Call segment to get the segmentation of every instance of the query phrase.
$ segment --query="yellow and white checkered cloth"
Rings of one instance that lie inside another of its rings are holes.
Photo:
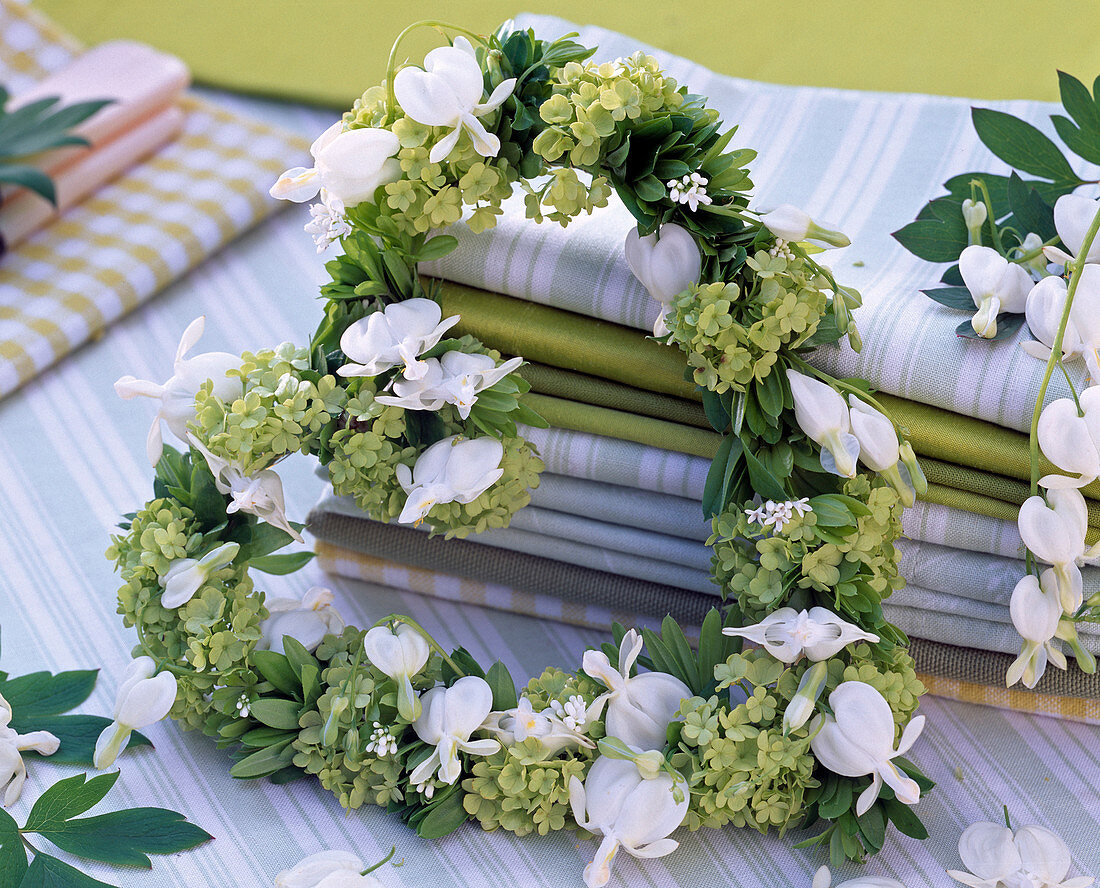
[[[273,211],[277,205],[266,192],[280,172],[301,162],[308,144],[303,138],[223,110],[209,101],[188,97],[183,104],[187,119],[179,137],[120,178],[102,188],[0,260],[0,398],[19,387]],[[79,55],[81,47],[39,15],[13,0],[0,0],[0,81],[15,95]]]

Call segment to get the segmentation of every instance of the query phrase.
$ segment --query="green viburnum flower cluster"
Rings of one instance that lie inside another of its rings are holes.
[[[844,493],[865,506],[848,526],[819,528],[817,514],[795,515],[780,534],[762,534],[758,525],[751,525],[744,509],[752,503],[733,505],[714,520],[711,540],[715,581],[722,587],[723,595],[736,597],[748,623],[755,622],[793,598],[803,607],[807,598],[840,614],[847,614],[862,625],[874,627],[882,622],[880,602],[905,584],[898,572],[898,553],[893,542],[900,534],[901,503],[894,489],[881,480],[859,475],[844,484]]]
[[[316,447],[325,426],[342,411],[347,395],[331,374],[311,379],[308,350],[285,343],[276,348],[242,355],[242,367],[227,374],[241,378],[244,394],[228,404],[215,395],[209,382],[202,387],[196,397],[196,433],[210,451],[236,465],[248,476],[263,469],[282,456],[297,451],[305,453]]]
[[[691,288],[674,301],[666,322],[670,331],[669,341],[682,346],[697,384],[714,392],[743,391],[755,381],[760,383],[771,373],[781,350],[795,350],[814,334],[827,310],[830,284],[804,257],[789,250],[758,251],[747,259],[739,281],[706,283]]]
[[[521,836],[536,833],[540,835],[565,828],[571,819],[569,804],[569,780],[574,776],[582,781],[596,754],[595,750],[577,747],[550,754],[535,737],[503,747],[496,754],[474,761],[472,775],[463,781],[463,807],[486,830],[501,828]],[[529,682],[521,694],[538,713],[555,702],[563,706],[578,696],[586,707],[605,689],[585,675],[570,673],[551,667]],[[585,734],[594,741],[604,735],[603,721],[595,721],[585,726]]]
[[[176,663],[188,670],[178,677],[178,697],[170,715],[190,727],[199,728],[256,680],[247,663],[249,652],[261,636],[260,625],[268,615],[262,593],[256,590],[245,565],[234,564],[209,573],[193,597],[180,608],[170,609],[161,606],[162,581],[173,561],[196,556],[211,545],[205,541],[192,512],[171,499],[154,499],[135,515],[126,534],[114,536],[106,556],[115,562],[124,583],[118,591],[118,610],[127,626],[136,626],[143,643],[139,652]],[[216,687],[222,690],[212,697]]]

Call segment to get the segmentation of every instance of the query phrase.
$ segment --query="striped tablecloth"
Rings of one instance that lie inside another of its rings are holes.
[[[269,220],[66,360],[0,403],[0,623],[4,629],[1,667],[13,671],[103,666],[104,675],[86,710],[107,712],[134,639],[114,613],[115,578],[102,554],[118,517],[150,496],[151,472],[143,452],[150,411],[116,399],[110,383],[125,372],[149,379],[166,377],[180,332],[198,314],[208,316],[204,348],[237,350],[305,338],[318,320],[316,293],[324,272],[301,225],[307,220],[304,208]],[[275,873],[310,852],[329,847],[353,849],[365,859],[379,859],[395,844],[405,865],[379,873],[386,886],[480,888],[581,886],[580,872],[596,846],[565,833],[521,840],[469,826],[439,843],[419,840],[395,818],[370,808],[347,817],[331,796],[309,781],[280,787],[231,780],[226,759],[209,739],[162,723],[148,732],[158,748],[123,757],[118,803],[164,805],[185,812],[218,838],[196,851],[155,861],[154,873],[94,871],[97,876],[125,888],[191,888],[197,886],[269,887]],[[950,886],[945,870],[959,865],[955,848],[960,831],[976,819],[996,819],[1006,803],[1016,823],[1038,822],[1061,832],[1073,849],[1081,871],[1100,871],[1100,728],[931,699],[922,706],[930,721],[912,756],[941,784],[919,809],[933,835],[924,843],[894,836],[865,872],[895,877],[911,888]],[[517,678],[537,673],[547,664],[575,665],[583,649],[603,637],[596,631],[326,577],[313,565],[293,577],[260,579],[271,594],[301,593],[311,584],[331,582],[345,618],[362,626],[391,611],[409,612],[446,645],[464,644],[477,659],[502,658]],[[614,885],[771,888],[808,886],[820,859],[810,852],[790,850],[791,840],[732,830],[677,834],[683,848],[669,857],[639,864],[627,856],[616,862]],[[231,101],[231,105],[310,136],[331,123],[331,115],[253,101]],[[281,468],[293,517],[302,518],[322,490],[309,461],[290,461]],[[46,784],[69,770],[36,762],[14,816],[22,818]],[[856,875],[854,868],[836,874],[836,881]],[[768,186],[767,166],[757,178]]]

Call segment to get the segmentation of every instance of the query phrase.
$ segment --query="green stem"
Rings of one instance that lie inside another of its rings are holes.
[[[984,179],[979,179],[977,182],[983,196],[983,202],[985,203],[994,246],[1000,255],[1004,255],[1004,250],[999,230],[997,226],[991,197]]]
[[[1043,249],[1048,246],[1052,246],[1059,242],[1060,238],[1057,235],[1044,242],[1041,246],[1022,254],[1014,259],[1008,260],[1013,263],[1022,264],[1028,262],[1032,259],[1036,258],[1043,253]]]
[[[1058,366],[1066,380],[1069,389],[1076,406],[1079,417],[1084,417],[1084,412],[1080,403],[1079,398],[1072,380],[1065,366],[1064,361],[1058,360]]]
[[[449,30],[471,38],[482,44],[487,44],[484,37],[461,27],[446,22],[435,20],[421,20],[410,25],[400,32],[391,49],[387,64],[386,75],[387,99],[387,114],[383,126],[388,125],[396,120],[397,103],[394,88],[394,78],[397,61],[397,53],[400,45],[406,36],[413,31],[421,27],[429,27]]]
[[[391,614],[377,621],[374,626],[383,626],[393,623],[402,623],[409,626],[422,636],[432,650],[439,654],[444,661],[461,677],[465,677],[466,673],[459,667],[437,642],[434,637],[410,617],[398,614]]]
[[[381,860],[360,873],[361,876],[366,876],[375,871],[391,860],[395,856],[396,850],[396,846],[393,846],[387,856]]]
[[[1095,215],[1084,238],[1068,284],[1065,302],[1059,326],[1044,373],[1034,408],[1030,429],[1029,444],[1030,472],[1030,495],[1037,495],[1040,469],[1039,461],[1040,457],[1037,436],[1037,428],[1044,405],[1046,393],[1055,367],[1061,363],[1063,341],[1076,291],[1085,265],[1084,258],[1088,254],[1100,228],[1100,210]]]

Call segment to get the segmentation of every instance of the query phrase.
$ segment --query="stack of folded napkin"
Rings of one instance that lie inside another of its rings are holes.
[[[460,248],[424,270],[443,281],[438,290],[445,315],[462,315],[456,333],[474,335],[506,356],[523,355],[532,392],[526,402],[548,420],[550,429],[523,429],[547,463],[541,485],[509,527],[458,540],[430,539],[425,530],[370,522],[348,502],[327,496],[309,519],[329,569],[382,583],[599,626],[614,617],[669,614],[696,624],[720,593],[710,578],[709,530],[700,506],[705,478],[721,438],[710,428],[680,351],[647,338],[659,308],[626,268],[622,244],[634,221],[617,202],[564,228],[528,222],[517,200],[491,231],[475,235],[459,228]],[[909,255],[889,237],[955,172],[997,166],[971,132],[968,102],[956,99],[859,93],[752,83],[717,76],[680,59],[661,57],[668,71],[692,91],[708,95],[728,123],[740,125],[734,141],[760,151],[753,172],[762,209],[789,201],[847,231],[854,245],[829,257],[838,279],[863,291],[864,307],[855,314],[866,347],[857,355],[846,346],[818,350],[810,360],[837,376],[862,376],[881,392],[881,401],[908,431],[930,483],[927,495],[904,515],[901,572],[909,583],[883,606],[889,618],[912,637],[918,665],[932,691],[977,701],[1100,721],[1100,683],[1076,671],[1047,675],[1034,694],[1004,689],[1004,672],[1020,644],[1009,617],[1009,594],[1024,570],[1015,514],[1028,493],[1028,426],[1043,366],[1012,341],[982,344],[955,338],[959,316],[920,294],[942,271]],[[599,59],[631,53],[631,40],[596,29],[580,29],[583,41],[600,46]],[[1039,103],[1015,102],[1004,107],[1042,127],[1051,108]],[[1100,482],[1088,486],[1090,540],[1100,536]],[[557,20],[528,16],[523,23],[548,36],[575,29]],[[1100,590],[1100,569],[1085,569],[1085,595]],[[1100,628],[1081,631],[1085,647],[1100,652]],[[1056,380],[1049,397],[1066,394]]]

